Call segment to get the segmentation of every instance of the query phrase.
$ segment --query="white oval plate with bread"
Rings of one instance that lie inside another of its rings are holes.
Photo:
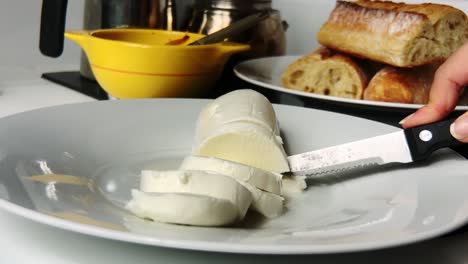
[[[281,56],[253,59],[242,62],[235,66],[234,71],[236,75],[241,79],[252,84],[279,92],[297,95],[303,97],[307,97],[327,101],[332,101],[345,104],[350,104],[358,106],[366,106],[375,107],[382,110],[389,109],[400,109],[405,110],[418,109],[424,105],[418,104],[410,104],[383,102],[359,99],[353,99],[334,96],[330,96],[302,91],[286,88],[282,86],[281,77],[291,63],[298,60],[301,56],[292,56]],[[468,96],[461,99],[455,110],[458,111],[464,111],[468,110]]]
[[[277,91],[317,99],[338,102],[342,104],[372,107],[388,110],[409,110],[419,108],[429,101],[430,90],[436,71],[442,62],[468,41],[468,19],[466,12],[468,6],[466,1],[414,1],[348,0],[335,0],[332,6],[317,0],[318,6],[308,10],[319,10],[320,14],[301,17],[302,25],[296,24],[306,35],[316,39],[316,44],[310,46],[311,40],[306,41],[308,49],[302,49],[303,56],[289,56],[264,58],[243,62],[234,69],[237,76],[248,82]],[[468,110],[468,97],[465,93],[462,97],[456,110]],[[305,25],[319,26],[316,32],[312,33],[304,29]],[[297,38],[293,44],[297,47]]]
[[[131,189],[137,188],[141,169],[175,169],[190,152],[193,141],[195,127],[199,113],[211,101],[198,99],[149,99],[93,102],[52,107],[23,113],[0,119],[0,208],[32,220],[62,229],[104,238],[154,246],[194,250],[254,254],[312,254],[360,251],[408,244],[445,234],[468,222],[468,161],[457,153],[449,149],[434,154],[429,160],[422,163],[367,172],[345,180],[311,185],[304,192],[298,192],[286,201],[286,210],[283,215],[269,220],[251,215],[241,226],[216,228],[165,224],[143,220],[134,216],[124,208],[131,195]],[[287,153],[298,153],[395,131],[397,128],[364,119],[318,110],[281,105],[274,105]]]

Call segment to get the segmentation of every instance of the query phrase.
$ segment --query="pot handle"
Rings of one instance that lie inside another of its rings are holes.
[[[66,17],[67,0],[42,0],[42,7],[41,16],[40,33],[39,48],[42,54],[52,57],[58,57],[62,54],[64,42],[65,16]]]

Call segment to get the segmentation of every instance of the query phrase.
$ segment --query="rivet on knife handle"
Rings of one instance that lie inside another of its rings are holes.
[[[450,125],[456,120],[453,118],[442,121],[429,124],[407,129],[404,130],[405,136],[407,140],[413,160],[416,161],[426,159],[433,152],[438,149],[446,147],[451,147],[462,144],[451,135],[450,130]]]

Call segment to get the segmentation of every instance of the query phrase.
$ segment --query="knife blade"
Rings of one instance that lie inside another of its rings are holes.
[[[290,174],[297,176],[319,177],[325,174],[327,175],[368,166],[373,166],[394,163],[409,163],[426,159],[436,150],[441,148],[457,146],[463,144],[454,138],[450,132],[450,126],[456,118],[452,118],[437,122],[416,127],[400,130],[400,131],[360,140],[330,147],[290,156],[288,158],[290,169]]]

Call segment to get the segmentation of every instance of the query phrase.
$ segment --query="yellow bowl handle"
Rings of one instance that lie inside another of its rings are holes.
[[[64,33],[65,37],[75,42],[79,45],[82,46],[84,42],[84,40],[90,37],[91,31],[81,30],[78,30],[74,31],[67,31]]]

